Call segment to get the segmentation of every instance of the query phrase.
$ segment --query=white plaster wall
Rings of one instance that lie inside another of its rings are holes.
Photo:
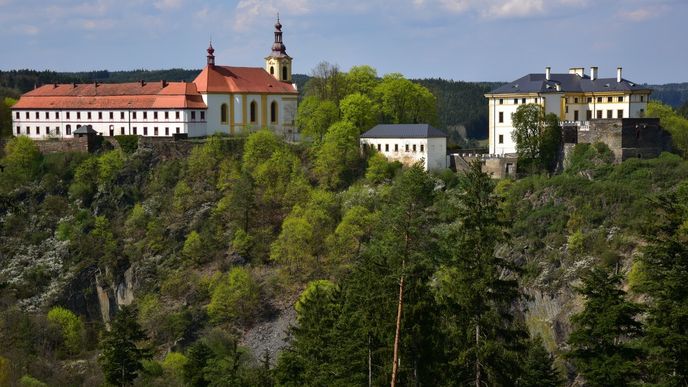
[[[368,147],[372,144],[377,151],[379,144],[379,150],[389,161],[399,161],[404,164],[409,166],[421,161],[425,170],[436,170],[446,168],[446,138],[436,138],[428,139],[424,138],[412,139],[388,138],[360,138],[361,146]],[[413,151],[413,145],[416,145],[416,152]],[[421,152],[421,144],[424,148]],[[408,151],[405,150],[408,144]]]

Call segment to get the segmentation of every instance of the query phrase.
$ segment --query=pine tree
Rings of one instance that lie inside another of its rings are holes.
[[[443,260],[435,275],[435,295],[442,308],[442,323],[447,339],[446,348],[454,381],[461,383],[471,383],[477,386],[486,385],[512,384],[519,375],[519,355],[526,332],[513,321],[512,305],[520,296],[515,275],[515,267],[507,260],[498,256],[495,251],[499,243],[505,240],[505,226],[494,191],[494,184],[491,178],[482,172],[480,163],[474,163],[462,178],[457,189],[448,191],[442,214],[446,223],[437,227],[435,231],[439,234]]]
[[[529,341],[528,346],[528,350],[523,365],[523,374],[516,385],[526,387],[553,387],[562,386],[564,383],[561,376],[554,367],[553,356],[544,348],[541,336],[537,336]]]
[[[637,319],[642,307],[625,299],[626,293],[620,288],[621,276],[608,273],[603,269],[596,268],[582,278],[583,284],[577,290],[585,299],[585,309],[571,318],[573,329],[568,341],[571,348],[567,356],[590,385],[595,386],[627,386],[637,378],[642,352],[632,341],[642,334],[641,324]]]
[[[110,331],[106,331],[101,342],[102,355],[100,359],[106,381],[112,385],[123,386],[131,385],[136,378],[139,372],[143,369],[142,360],[151,358],[151,352],[149,348],[143,347],[139,344],[148,338],[136,319],[136,308],[124,305],[112,322]]]
[[[648,242],[639,263],[642,270],[640,283],[636,289],[648,296],[648,317],[646,323],[646,335],[644,341],[649,353],[646,363],[650,380],[663,385],[688,385],[688,314],[688,222],[688,184],[683,183],[676,192],[659,197],[657,211],[652,218],[654,222],[650,224],[644,232]]]

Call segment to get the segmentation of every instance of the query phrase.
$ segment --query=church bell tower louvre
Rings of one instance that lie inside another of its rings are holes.
[[[266,62],[265,70],[275,78],[280,81],[287,82],[292,82],[292,59],[286,52],[286,47],[283,42],[282,31],[282,26],[279,19],[279,15],[278,13],[274,34],[274,41],[270,55],[265,58]]]

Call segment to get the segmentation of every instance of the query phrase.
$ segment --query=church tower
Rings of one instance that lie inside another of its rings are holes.
[[[279,15],[278,13],[274,34],[275,40],[272,46],[272,53],[266,58],[266,65],[265,70],[275,78],[280,81],[292,83],[292,59],[286,52],[286,47],[283,43],[281,30],[282,26],[279,20]]]

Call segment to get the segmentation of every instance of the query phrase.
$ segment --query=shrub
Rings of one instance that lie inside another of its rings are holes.
[[[208,314],[213,322],[217,323],[228,322],[232,322],[241,324],[250,321],[255,315],[260,305],[260,288],[253,278],[250,272],[244,268],[237,267],[233,269],[216,284],[212,292],[211,301],[208,307]]]
[[[204,254],[204,249],[203,242],[200,236],[196,231],[192,231],[192,232],[188,234],[186,239],[182,250],[182,254],[189,259],[197,263],[200,262]]]
[[[47,387],[49,386],[45,383],[29,375],[23,375],[19,381],[19,386],[22,387]]]
[[[84,328],[83,324],[79,318],[74,313],[67,309],[60,307],[54,307],[48,312],[47,319],[49,323],[59,326],[62,336],[64,346],[67,352],[71,354],[79,353],[82,349]]]
[[[121,148],[125,153],[130,154],[134,153],[138,148],[138,135],[120,135],[115,137],[116,141],[117,141]]]

